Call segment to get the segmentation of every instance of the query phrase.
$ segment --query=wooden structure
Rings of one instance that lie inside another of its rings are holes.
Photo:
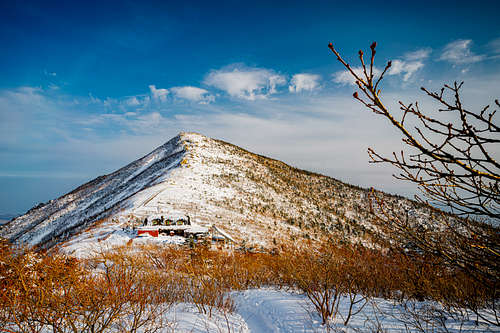
[[[234,246],[235,243],[236,245],[236,241],[227,233],[216,226],[212,225],[210,229],[209,229],[212,236],[212,241],[216,243],[222,243],[225,245],[229,245],[230,247]]]

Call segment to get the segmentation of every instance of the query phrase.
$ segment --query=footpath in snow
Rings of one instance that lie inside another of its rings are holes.
[[[321,319],[314,311],[307,298],[303,294],[272,289],[254,289],[238,292],[233,292],[231,295],[235,302],[237,314],[242,317],[246,324],[245,328],[254,333],[277,332],[328,332],[327,328],[321,324]],[[361,312],[352,317],[346,328],[343,324],[345,315],[348,313],[349,301],[345,296],[340,302],[339,311],[336,318],[330,323],[331,331],[356,332],[374,332],[378,331],[391,332],[419,332],[414,328],[406,327],[402,320],[411,321],[411,315],[400,306],[382,299],[376,299],[366,304]],[[494,328],[476,324],[474,320],[463,322],[454,321],[450,318],[446,318],[446,329],[450,332],[495,332]],[[423,329],[428,332],[437,332],[446,331],[442,327],[438,328],[424,324]]]

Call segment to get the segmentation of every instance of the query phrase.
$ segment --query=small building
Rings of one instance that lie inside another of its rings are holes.
[[[138,236],[145,235],[149,235],[153,237],[158,237],[159,235],[159,231],[158,229],[149,227],[150,228],[144,227],[139,227],[137,233]]]
[[[150,215],[144,219],[143,226],[160,226],[181,225],[191,225],[191,221],[189,216],[162,215],[158,214],[153,214],[155,215]]]
[[[209,230],[207,228],[195,225],[155,225],[153,226],[142,226],[137,228],[138,232],[138,236],[147,234],[154,237],[159,237],[160,235],[169,236],[178,235],[178,236],[198,238],[208,234]]]
[[[196,241],[207,241],[217,245],[219,247],[223,245],[233,246],[236,242],[228,233],[213,225],[208,228],[192,223],[189,216],[170,215],[157,213],[159,214],[149,214],[143,221],[143,225],[137,228],[137,236],[165,237],[166,236],[181,236]]]

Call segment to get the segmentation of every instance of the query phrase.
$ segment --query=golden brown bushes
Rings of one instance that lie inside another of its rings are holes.
[[[120,265],[116,255],[114,264],[109,261],[101,261],[99,270],[94,270],[72,258],[61,255],[51,255],[33,252],[28,250],[14,251],[3,245],[1,276],[1,326],[13,332],[39,332],[46,329],[56,332],[103,332],[118,328],[123,332],[134,332],[139,328],[146,332],[165,326],[162,315],[171,303],[166,293],[161,293],[162,282],[154,272],[141,270],[135,262],[124,262]]]
[[[384,252],[359,246],[337,244],[326,242],[317,247],[305,246],[299,248],[292,246],[281,246],[278,254],[211,251],[206,248],[185,249],[155,246],[143,247],[125,247],[102,253],[91,259],[80,261],[61,255],[47,255],[30,251],[15,251],[6,244],[0,242],[0,325],[17,332],[39,332],[46,327],[55,332],[104,332],[113,329],[125,332],[150,331],[169,325],[162,315],[176,302],[188,302],[194,304],[200,312],[211,316],[214,309],[227,313],[235,309],[228,292],[266,286],[283,287],[303,291],[325,324],[337,316],[342,318],[345,324],[363,308],[370,298],[379,297],[409,301],[432,300],[450,308],[464,307],[478,312],[495,301],[494,294],[462,271],[445,266],[439,259],[414,255],[410,256],[397,252]],[[339,302],[348,302],[347,308],[340,313]]]
[[[341,299],[348,302],[347,312],[341,314],[345,324],[362,308],[369,298],[378,297],[408,301],[432,300],[449,307],[465,307],[471,309],[482,309],[492,300],[491,291],[460,270],[448,266],[438,258],[414,254],[410,256],[399,251],[388,252],[357,246],[326,242],[318,246],[280,246],[279,254],[227,252],[211,251],[203,247],[190,250],[163,248],[150,249],[147,255],[152,265],[167,272],[174,271],[183,276],[185,292],[184,300],[197,304],[201,312],[210,313],[213,308],[231,308],[230,303],[224,303],[227,299],[223,296],[227,291],[269,286],[290,288],[304,292],[325,323],[338,314],[338,306]]]
[[[339,302],[343,299],[348,302],[347,312],[341,314],[345,324],[364,306],[369,298],[378,297],[389,299],[396,299],[402,302],[428,300],[437,302],[445,308],[466,308],[479,313],[486,308],[495,309],[495,292],[457,268],[449,267],[440,258],[414,255],[410,256],[399,252],[384,252],[359,246],[347,245],[339,245],[328,242],[315,249],[309,248],[288,248],[281,252],[276,270],[284,280],[284,284],[303,291],[325,324],[339,314]]]

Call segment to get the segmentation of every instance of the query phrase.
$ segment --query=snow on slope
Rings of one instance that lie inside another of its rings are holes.
[[[114,218],[124,225],[133,219],[143,220],[147,217],[162,215],[168,217],[190,216],[191,220],[203,226],[215,225],[222,231],[227,233],[238,242],[244,242],[248,246],[258,246],[271,247],[275,242],[283,242],[291,239],[298,243],[330,236],[350,238],[362,242],[371,225],[370,220],[371,216],[367,191],[341,182],[332,178],[293,168],[281,162],[251,153],[233,145],[194,133],[181,133],[180,138],[185,150],[181,164],[172,170],[153,185],[138,192],[125,201],[120,212]],[[407,199],[387,195],[387,200],[393,200],[402,212],[414,204]],[[82,234],[73,239],[70,251],[78,251],[77,243],[87,241],[91,234]],[[415,218],[420,218],[426,214],[416,211]],[[109,222],[103,225],[113,225],[116,229],[120,224]]]
[[[160,181],[174,168],[178,166],[185,152],[179,135],[144,157],[111,174],[99,177],[67,194],[57,199],[32,209],[25,214],[13,220],[0,230],[0,236],[21,243],[32,245],[37,245],[50,242],[54,238],[62,238],[66,235],[79,231],[93,224],[98,220],[106,217],[117,211],[124,201],[138,192]]]
[[[116,219],[121,222],[128,221],[130,217],[141,218],[163,213],[167,216],[179,216],[194,215],[207,224],[222,213],[207,202],[231,198],[236,194],[229,188],[218,188],[208,181],[212,176],[221,174],[224,166],[205,162],[206,160],[221,159],[228,161],[236,159],[215,145],[215,141],[195,133],[182,133],[144,157],[111,174],[99,177],[92,181],[57,199],[35,208],[14,220],[0,230],[0,235],[13,241],[30,245],[51,244],[51,240],[63,239],[89,227],[98,220],[104,220],[102,228],[108,228],[112,226],[117,230],[121,228],[121,224],[115,224]]]
[[[235,154],[229,150],[227,145],[196,133],[181,133],[179,137],[183,147],[184,151],[177,166],[158,178],[156,182],[127,198],[120,206],[120,211],[114,214],[115,219],[106,222],[88,232],[76,236],[63,246],[66,253],[82,254],[88,249],[99,249],[117,244],[116,237],[111,237],[100,242],[95,242],[96,235],[103,235],[120,229],[131,220],[137,219],[144,220],[147,216],[151,221],[151,216],[180,217],[189,216],[193,222],[204,226],[215,224],[221,225],[239,240],[244,236],[249,238],[251,243],[264,244],[252,224],[247,224],[250,214],[223,207],[220,203],[229,200],[235,199],[239,194],[233,187],[217,182],[218,177],[230,173],[239,175],[244,178],[244,173],[240,170],[246,168],[248,156]],[[247,182],[244,189],[251,194],[259,190],[256,182]],[[127,238],[123,238],[122,244],[127,243],[131,238],[136,243],[144,241],[135,239],[132,234]],[[170,242],[170,237],[160,238],[151,241]]]

